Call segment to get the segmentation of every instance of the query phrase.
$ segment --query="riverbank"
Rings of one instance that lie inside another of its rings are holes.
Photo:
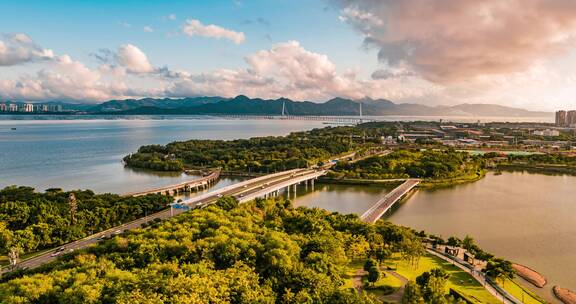
[[[576,304],[576,293],[572,291],[565,288],[562,288],[558,286],[554,286],[553,291],[556,297],[560,300],[565,304]]]
[[[421,188],[433,189],[431,188],[443,188],[463,184],[475,182],[480,180],[486,176],[486,170],[482,169],[472,173],[454,178],[446,179],[423,179],[419,186]]]
[[[513,262],[513,267],[517,274],[524,279],[532,284],[537,287],[542,288],[547,284],[547,279],[539,273],[536,271],[526,266],[514,263]]]
[[[527,164],[507,163],[497,164],[497,169],[511,171],[525,171],[533,173],[546,174],[563,174],[576,175],[576,167],[567,166],[565,165],[543,164]]]
[[[320,182],[330,184],[354,185],[375,186],[384,186],[391,189],[396,187],[409,178],[378,179],[364,179],[342,178],[336,178],[323,176],[319,180]],[[482,169],[474,173],[457,177],[458,178],[444,179],[423,179],[418,186],[420,188],[424,188],[428,189],[448,187],[456,185],[474,182],[478,181],[486,176],[486,170]]]

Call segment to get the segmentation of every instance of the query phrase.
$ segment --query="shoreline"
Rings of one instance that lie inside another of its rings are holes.
[[[481,170],[480,172],[463,176],[458,178],[433,180],[421,180],[421,182],[418,186],[418,188],[431,189],[449,187],[462,184],[479,181],[486,176],[486,170]],[[402,182],[412,178],[374,179],[363,179],[341,178],[323,177],[318,180],[324,183],[351,185],[363,185],[367,186],[378,185],[397,185],[402,183]]]
[[[542,275],[536,271],[526,266],[520,264],[514,263],[513,262],[512,266],[518,275],[519,276],[533,285],[539,288],[543,288],[547,283],[547,279]]]
[[[553,292],[557,299],[558,299],[565,304],[576,304],[576,293],[568,289],[557,286],[553,286]]]
[[[526,171],[531,173],[546,174],[561,174],[576,175],[576,167],[561,166],[546,164],[532,164],[534,165],[526,164],[498,164],[496,168],[500,170],[513,171]]]

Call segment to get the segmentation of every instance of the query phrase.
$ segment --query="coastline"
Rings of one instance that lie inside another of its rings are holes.
[[[525,171],[533,173],[546,174],[565,174],[576,175],[576,168],[562,165],[540,164],[512,164],[506,163],[504,164],[498,164],[496,169],[511,171]]]
[[[524,279],[529,282],[533,285],[539,288],[543,288],[547,283],[547,279],[542,275],[536,271],[526,266],[520,264],[514,263],[513,262],[513,267],[517,274]]]
[[[450,179],[426,180],[422,180],[418,187],[419,188],[431,189],[449,187],[456,185],[468,183],[477,181],[485,177],[487,171],[483,169],[478,172],[473,174],[464,175],[460,177]],[[385,185],[390,187],[394,187],[400,184],[404,181],[411,178],[377,179],[379,180],[371,179],[363,179],[341,178],[322,177],[318,181],[325,183],[351,185],[365,185],[369,186],[378,185]]]
[[[554,286],[553,291],[555,296],[561,301],[565,304],[576,304],[576,293],[570,290],[558,286]]]

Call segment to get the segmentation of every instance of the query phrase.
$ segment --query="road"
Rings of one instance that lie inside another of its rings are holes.
[[[362,220],[369,223],[374,223],[394,205],[399,200],[406,194],[419,184],[421,180],[413,179],[408,179],[402,184],[387,194],[381,199],[379,200],[361,216]]]
[[[180,203],[188,206],[192,208],[205,206],[214,203],[222,196],[233,196],[239,198],[260,192],[268,187],[273,187],[279,184],[283,184],[292,178],[310,174],[317,174],[318,170],[314,169],[295,169],[252,179],[235,184],[200,195]],[[55,260],[61,255],[71,251],[85,248],[102,240],[102,237],[109,237],[133,229],[140,228],[142,224],[150,222],[157,218],[164,219],[172,217],[185,211],[181,209],[170,208],[147,216],[92,235],[45,252],[37,256],[22,261],[16,266],[20,269],[32,269]],[[9,272],[9,268],[3,268],[1,273]]]

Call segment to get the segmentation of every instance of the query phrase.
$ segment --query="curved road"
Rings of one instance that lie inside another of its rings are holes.
[[[315,175],[318,171],[315,169],[295,169],[248,180],[194,197],[181,203],[193,207],[202,207],[214,203],[222,196],[233,196],[239,198],[260,192],[268,187],[272,188],[278,184],[282,184],[296,176]],[[87,237],[50,250],[39,255],[22,261],[17,266],[18,269],[32,269],[57,259],[59,255],[72,251],[84,248],[97,243],[105,237],[110,237],[128,230],[140,228],[142,224],[150,222],[157,218],[164,219],[171,217],[184,212],[182,209],[176,209],[170,208],[147,216],[112,228],[92,235]],[[12,271],[8,267],[4,267],[0,273],[4,273]]]

